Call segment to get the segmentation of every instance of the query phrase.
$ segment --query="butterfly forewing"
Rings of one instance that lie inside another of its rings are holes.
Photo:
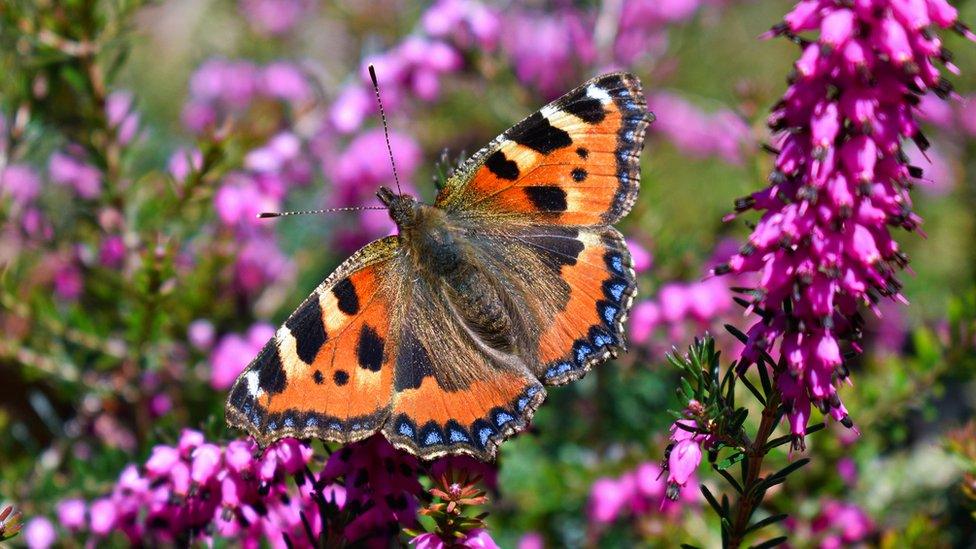
[[[647,111],[639,80],[627,73],[613,73],[589,81],[515,125],[470,159],[457,171],[439,195],[436,203],[459,216],[509,217],[537,223],[585,226],[612,224],[628,212],[636,199],[639,188],[639,158],[647,125],[653,118]]]
[[[314,437],[343,442],[361,439],[377,431],[388,418],[393,391],[395,344],[389,340],[398,314],[400,269],[396,265],[397,237],[389,237],[367,245],[343,264],[303,302],[241,375],[231,390],[226,409],[229,423],[248,432],[263,445],[285,436]]]

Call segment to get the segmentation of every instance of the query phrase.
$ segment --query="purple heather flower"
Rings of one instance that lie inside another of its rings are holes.
[[[261,349],[274,334],[274,329],[270,324],[258,323],[251,327],[245,336],[237,334],[228,334],[222,337],[215,347],[210,357],[211,369],[210,383],[213,388],[219,390],[225,390],[230,387],[249,362]]]
[[[84,528],[86,524],[86,504],[84,500],[78,498],[61,500],[56,507],[58,522],[61,526],[72,532],[80,530]]]
[[[527,532],[518,540],[517,549],[545,549],[545,541],[542,535],[537,532]]]
[[[60,298],[67,301],[71,301],[76,299],[80,296],[84,286],[84,282],[81,271],[74,262],[63,262],[54,273],[53,285],[55,294]]]
[[[125,467],[111,494],[92,503],[90,533],[101,537],[112,532],[122,532],[133,542],[170,542],[208,530],[247,546],[255,546],[264,539],[273,547],[284,546],[284,533],[294,540],[306,540],[300,512],[316,507],[308,478],[300,477],[298,491],[287,487],[293,477],[304,470],[311,457],[311,449],[292,439],[286,439],[269,447],[262,458],[253,441],[234,441],[224,447],[206,441],[200,432],[187,430],[182,433],[177,447],[158,445],[143,468],[145,477],[135,465]],[[321,522],[316,513],[307,513],[313,533],[321,531]]]
[[[737,211],[752,209],[764,212],[745,246],[726,263],[714,269],[718,273],[759,273],[756,303],[764,317],[750,328],[740,364],[745,369],[764,350],[781,359],[786,368],[775,377],[788,409],[792,432],[801,440],[813,405],[848,426],[852,425],[837,392],[837,385],[847,377],[841,348],[860,336],[859,306],[873,307],[882,296],[902,301],[897,273],[908,261],[889,231],[893,225],[914,231],[922,220],[911,211],[910,186],[920,173],[906,163],[902,143],[913,139],[923,151],[929,142],[921,135],[915,106],[919,97],[930,91],[941,97],[950,96],[951,88],[934,64],[946,58],[940,38],[926,28],[930,23],[955,30],[972,39],[974,34],[957,22],[955,10],[942,0],[877,0],[844,4],[807,0],[799,3],[769,34],[792,34],[819,30],[817,39],[807,42],[796,64],[796,76],[769,118],[770,128],[780,133],[776,163],[767,188],[737,201]]]
[[[139,114],[133,109],[133,97],[131,93],[126,91],[117,91],[110,94],[106,100],[106,115],[109,126],[115,130],[117,139],[120,144],[125,145],[131,142],[138,130],[140,118]]]
[[[121,236],[115,235],[109,235],[102,241],[99,252],[99,261],[103,266],[114,269],[121,267],[125,258],[126,250],[125,244]]]
[[[52,546],[57,539],[57,534],[55,531],[54,526],[48,518],[41,516],[33,518],[26,523],[23,530],[24,541],[29,549],[46,549]]]
[[[631,239],[627,239],[627,244],[632,256],[635,271],[639,274],[647,271],[653,266],[653,255],[643,245],[636,241]]]
[[[532,11],[520,11],[509,16],[502,37],[502,48],[512,61],[516,75],[521,82],[534,88],[547,98],[554,98],[563,93],[579,80],[578,67],[587,66],[594,62],[597,54],[587,14],[571,8],[566,8],[554,13],[544,13]]]
[[[741,117],[728,110],[720,110],[713,113],[705,113],[677,94],[666,92],[657,92],[648,97],[648,106],[658,116],[653,128],[672,142],[679,150],[694,156],[704,157],[715,155],[731,163],[738,164],[742,162],[742,154],[744,150],[751,149],[754,145],[750,129]]]
[[[55,152],[49,159],[48,169],[51,180],[55,183],[71,187],[78,196],[85,199],[95,199],[102,191],[102,173],[96,168],[86,163],[75,150],[71,153]]]
[[[250,24],[258,33],[275,36],[283,35],[289,32],[308,15],[314,6],[314,2],[307,0],[240,0],[239,4],[241,12]]]
[[[116,506],[109,498],[103,498],[95,501],[91,504],[90,511],[90,531],[96,535],[103,536],[112,532],[114,528],[116,519]]]
[[[209,350],[213,345],[215,337],[215,327],[209,320],[203,319],[197,319],[190,323],[188,327],[188,339],[191,345],[198,350],[203,351]]]
[[[630,339],[633,343],[640,345],[648,341],[660,322],[661,318],[660,309],[658,303],[652,300],[645,300],[638,303],[632,310],[629,323]]]
[[[203,160],[202,153],[197,149],[188,149],[180,147],[172,154],[168,162],[168,170],[175,180],[184,182],[191,172],[202,169]]]
[[[41,179],[35,170],[29,166],[22,164],[9,164],[0,173],[0,197],[9,197],[16,205],[25,206],[33,202],[39,194],[41,186]]]
[[[453,539],[445,541],[442,537],[435,533],[427,533],[417,536],[409,542],[418,549],[447,549],[454,548],[483,549],[498,549],[498,546],[485,529],[475,529],[470,532],[462,539]]]
[[[422,20],[423,28],[430,36],[438,38],[448,38],[455,44],[464,49],[479,48],[486,51],[493,51],[497,46],[502,24],[499,14],[495,9],[475,0],[439,0],[424,13]]]
[[[346,526],[345,533],[347,539],[354,543],[378,532],[388,532],[392,523],[409,527],[416,523],[417,496],[424,491],[417,479],[418,464],[415,458],[394,448],[383,436],[375,435],[363,441],[351,444],[331,455],[321,474],[320,482],[329,483],[341,477],[347,480],[345,498],[346,506],[353,505],[368,509]]]
[[[626,474],[619,478],[602,477],[594,482],[590,490],[590,498],[588,507],[590,521],[600,525],[610,524],[626,512],[627,508],[635,493],[634,479],[632,475]]]
[[[312,99],[313,91],[306,74],[296,65],[286,62],[274,62],[263,68],[261,75],[262,91],[269,96],[285,101],[294,102],[303,102]]]

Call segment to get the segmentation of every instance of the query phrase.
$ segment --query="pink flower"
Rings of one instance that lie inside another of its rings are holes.
[[[59,524],[70,531],[77,531],[83,528],[86,522],[86,502],[81,499],[75,498],[60,501],[56,506],[56,510]]]
[[[78,151],[72,151],[78,154],[69,154],[61,152],[55,152],[49,159],[48,169],[51,180],[56,183],[70,187],[80,197],[86,199],[95,199],[102,191],[102,175],[100,171],[82,160]]]
[[[40,192],[41,184],[40,177],[32,167],[22,164],[9,164],[0,173],[0,197],[9,197],[16,204],[24,206],[34,201]]]
[[[747,243],[735,256],[715,269],[716,274],[754,272],[760,275],[755,301],[765,316],[750,328],[740,364],[745,368],[765,350],[783,361],[789,371],[776,375],[777,387],[782,392],[793,431],[801,446],[812,403],[845,425],[852,426],[836,388],[847,376],[842,353],[847,349],[857,350],[860,305],[873,306],[879,296],[902,301],[897,273],[908,261],[889,231],[894,225],[913,231],[922,221],[911,210],[910,187],[919,174],[905,162],[901,144],[911,138],[924,150],[929,142],[921,135],[914,105],[927,91],[946,98],[952,90],[935,65],[944,56],[940,38],[926,29],[930,22],[976,38],[955,20],[955,12],[940,0],[861,2],[848,5],[810,0],[799,3],[770,34],[788,34],[819,30],[818,41],[807,46],[796,65],[798,74],[767,121],[774,131],[780,132],[778,154],[769,187],[737,202],[737,210],[755,209],[763,213]]]
[[[203,160],[202,153],[196,148],[193,149],[179,148],[170,156],[168,163],[168,172],[178,181],[185,181],[192,171],[199,171],[202,167]]]
[[[315,4],[307,0],[240,0],[240,10],[250,24],[258,33],[275,36],[279,36],[289,32],[306,17],[308,17]]]
[[[517,549],[545,549],[545,541],[542,535],[537,532],[528,532],[521,537],[518,542]]]
[[[211,370],[210,384],[213,388],[219,390],[225,390],[230,387],[249,362],[259,353],[261,349],[274,334],[274,329],[270,324],[258,323],[251,327],[246,335],[230,334],[224,335],[214,348],[210,356]]]
[[[192,346],[201,351],[209,350],[213,344],[215,337],[215,329],[213,325],[209,320],[203,319],[198,319],[190,323],[188,327],[188,340]]]
[[[755,147],[751,132],[743,119],[731,111],[719,110],[710,114],[704,112],[676,94],[668,92],[657,92],[648,97],[648,105],[657,118],[653,128],[668,139],[683,152],[699,157],[718,156],[728,162],[737,164],[742,162],[742,152]]]
[[[653,261],[653,255],[641,244],[634,240],[628,239],[627,244],[632,256],[635,271],[639,274],[647,271],[652,267]]]
[[[123,145],[129,144],[135,136],[138,130],[140,118],[139,114],[133,108],[133,97],[131,93],[126,91],[117,91],[111,93],[106,100],[106,116],[110,127],[115,130],[117,141]]]
[[[601,478],[594,482],[590,490],[589,511],[590,520],[598,524],[609,524],[613,522],[624,513],[633,497],[635,492],[634,478],[630,475],[625,475],[617,479],[607,477]]]
[[[54,527],[50,520],[42,516],[30,519],[26,524],[23,530],[24,540],[29,549],[46,549],[54,545],[57,537]]]
[[[518,11],[510,15],[501,38],[502,48],[511,59],[517,76],[520,81],[535,88],[546,98],[555,98],[573,85],[579,79],[574,69],[578,66],[591,64],[596,59],[596,49],[586,20],[588,15],[571,8],[565,8],[553,13],[542,13],[526,10]]]
[[[90,528],[93,533],[100,536],[106,535],[113,531],[116,523],[116,506],[110,499],[104,498],[95,501],[91,504],[90,521]]]

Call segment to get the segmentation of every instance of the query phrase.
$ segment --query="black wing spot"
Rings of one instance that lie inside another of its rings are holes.
[[[419,388],[426,377],[434,375],[432,362],[426,350],[412,332],[406,332],[398,353],[394,384],[395,391],[400,391]]]
[[[499,178],[514,181],[519,177],[520,173],[517,163],[509,159],[500,151],[496,151],[487,158],[484,165],[495,175]]]
[[[378,372],[382,366],[384,346],[384,341],[371,326],[364,324],[360,331],[357,347],[357,357],[360,367],[374,372]]]
[[[505,137],[519,144],[526,146],[543,154],[548,154],[557,149],[570,146],[573,142],[569,134],[565,131],[551,125],[548,119],[539,112],[520,122],[506,132]]]
[[[258,373],[258,384],[261,390],[268,394],[275,394],[280,393],[285,389],[286,383],[286,375],[282,366],[277,346],[274,339],[271,339],[264,347],[255,361],[254,368]]]
[[[571,175],[574,181],[579,182],[583,182],[587,178],[588,174],[586,170],[582,168],[577,167],[571,171]]]
[[[602,103],[599,99],[588,97],[585,89],[581,89],[578,93],[571,97],[567,98],[569,100],[564,104],[560,105],[561,109],[579,118],[589,124],[596,124],[602,122],[606,116],[606,112]]]
[[[528,198],[538,210],[545,212],[562,212],[566,211],[568,207],[566,191],[560,187],[556,186],[526,186],[524,191]]]
[[[344,386],[349,380],[349,375],[346,371],[342,370],[336,370],[333,375],[333,379],[334,383],[338,386]]]
[[[299,358],[307,364],[313,363],[318,352],[327,339],[326,332],[319,303],[319,297],[317,293],[313,293],[289,318],[285,324],[296,340],[296,350]]]
[[[347,315],[353,315],[357,313],[360,307],[359,300],[354,284],[347,277],[338,282],[332,289],[332,291],[337,300],[340,311]]]
[[[321,371],[319,370],[315,370],[312,376],[313,380],[316,384],[321,385],[324,381],[324,377]]]
[[[581,159],[585,159],[588,157],[589,153],[588,149],[584,147],[579,147],[576,149],[576,153]]]

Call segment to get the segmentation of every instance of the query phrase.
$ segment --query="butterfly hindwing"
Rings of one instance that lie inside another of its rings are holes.
[[[395,261],[398,237],[388,237],[366,246],[344,263],[299,306],[241,375],[231,390],[226,409],[228,422],[250,433],[260,444],[265,445],[284,436],[315,437],[341,442],[362,439],[379,429],[389,414],[394,374],[390,334],[396,315],[398,276]]]
[[[585,226],[612,224],[628,212],[636,199],[639,188],[639,159],[646,127],[653,118],[647,111],[639,80],[627,73],[613,73],[590,80],[512,127],[462,165],[450,179],[439,195],[436,204],[460,217],[467,216],[507,217],[540,223]]]
[[[559,385],[580,378],[594,365],[625,349],[623,325],[636,294],[636,278],[630,253],[621,234],[612,227],[584,227],[540,226],[514,228],[505,234],[472,236],[483,244],[482,252],[495,272],[508,274],[508,285],[518,288],[521,301],[516,308],[529,316],[523,324],[531,326],[530,370],[546,385]]]
[[[484,344],[473,334],[442,290],[420,278],[413,284],[410,305],[398,343],[394,395],[390,417],[382,432],[393,444],[425,459],[431,459],[442,455],[463,453],[485,460],[492,460],[501,441],[524,428],[545,396],[545,391],[520,358],[495,351]]]

